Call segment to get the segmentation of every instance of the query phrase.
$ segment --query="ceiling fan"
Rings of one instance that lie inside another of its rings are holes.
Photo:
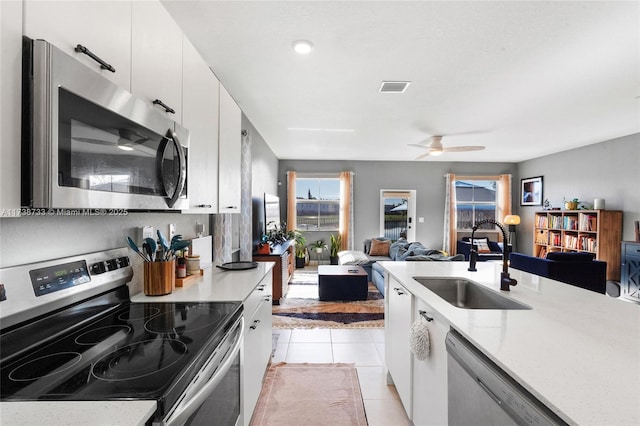
[[[407,145],[422,148],[426,148],[427,152],[416,157],[416,160],[424,158],[428,156],[436,156],[440,155],[445,152],[463,152],[484,150],[486,148],[483,146],[461,146],[451,147],[447,148],[443,146],[442,141],[443,135],[435,135],[417,144],[409,144]]]

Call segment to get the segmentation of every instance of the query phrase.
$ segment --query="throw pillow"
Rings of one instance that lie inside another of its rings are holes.
[[[488,242],[486,238],[482,238],[484,239],[475,239],[473,240],[473,244],[477,246],[477,249],[478,253],[490,253],[491,251],[489,247]]]
[[[389,256],[390,239],[385,241],[376,239],[371,239],[371,246],[370,250],[369,255],[374,256]]]

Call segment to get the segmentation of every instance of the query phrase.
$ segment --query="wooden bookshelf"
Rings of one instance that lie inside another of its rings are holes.
[[[535,213],[534,222],[533,255],[542,258],[546,257],[547,253],[556,251],[569,252],[587,252],[595,254],[596,259],[607,262],[607,280],[619,281],[621,260],[620,251],[622,235],[622,211],[604,210],[549,210]]]

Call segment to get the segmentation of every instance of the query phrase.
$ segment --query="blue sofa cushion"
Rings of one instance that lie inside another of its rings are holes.
[[[510,253],[510,266],[513,268],[582,288],[603,294],[606,294],[606,262],[596,260],[555,260],[540,258],[519,253]],[[573,259],[580,258],[572,255]],[[565,254],[575,254],[573,253],[562,253]]]
[[[584,253],[562,252],[550,252],[546,255],[546,259],[550,260],[563,261],[590,261],[594,260],[595,256],[593,253]]]

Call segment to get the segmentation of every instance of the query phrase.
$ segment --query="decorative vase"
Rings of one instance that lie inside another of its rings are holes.
[[[338,265],[339,263],[339,256],[330,256],[330,264],[333,265]]]
[[[318,254],[322,254],[323,249],[320,247],[316,247],[315,250],[316,253]]]

